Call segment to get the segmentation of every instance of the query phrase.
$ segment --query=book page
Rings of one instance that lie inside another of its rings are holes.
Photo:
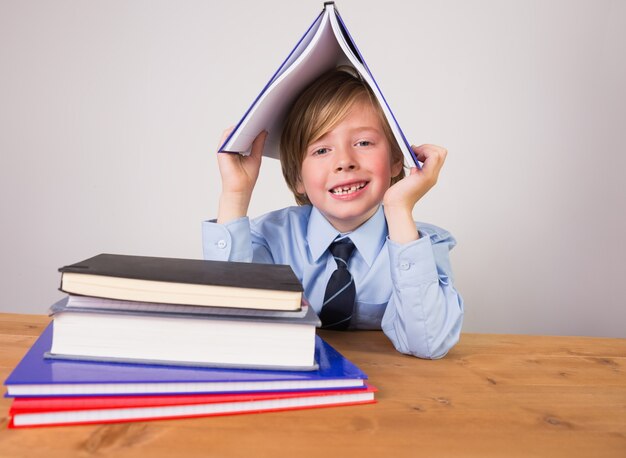
[[[168,304],[116,300],[83,296],[70,295],[67,302],[66,306],[93,309],[101,309],[123,311],[135,311],[169,313],[179,313],[205,315],[208,313],[212,315],[233,316],[298,318],[306,316],[308,304],[303,303],[302,309],[297,311],[280,311],[234,308]]]

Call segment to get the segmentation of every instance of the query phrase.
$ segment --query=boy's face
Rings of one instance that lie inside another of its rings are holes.
[[[402,168],[402,162],[392,164],[389,144],[383,130],[381,120],[376,110],[369,102],[360,101],[355,103],[345,118],[333,129],[307,147],[301,169],[301,178],[297,188],[297,192],[306,194],[311,202],[338,231],[347,232],[354,230],[370,218],[376,211],[390,185],[391,178],[399,174]]]

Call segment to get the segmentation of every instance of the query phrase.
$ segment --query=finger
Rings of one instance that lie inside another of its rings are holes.
[[[441,169],[447,155],[447,149],[434,145],[422,145],[418,147],[412,147],[418,158],[423,164],[423,168],[426,168],[426,171],[431,171],[437,173]]]
[[[252,144],[250,156],[256,158],[261,156],[263,152],[265,141],[268,135],[268,131],[263,131],[258,134]]]
[[[419,146],[412,145],[412,149],[420,161],[425,161],[428,157],[437,156],[437,157],[445,160],[445,158],[447,155],[447,151],[445,148],[435,145],[424,144]]]

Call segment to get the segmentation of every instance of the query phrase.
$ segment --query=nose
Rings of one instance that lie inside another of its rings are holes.
[[[338,149],[336,155],[335,172],[346,171],[352,171],[358,169],[358,163],[352,152],[348,149]]]

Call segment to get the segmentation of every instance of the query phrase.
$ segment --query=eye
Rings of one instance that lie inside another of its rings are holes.
[[[358,142],[357,141],[356,146],[367,147],[372,145],[373,144],[371,141],[367,140],[362,140]]]
[[[319,148],[312,151],[312,155],[318,155],[316,156],[323,155],[329,152],[329,148]]]

